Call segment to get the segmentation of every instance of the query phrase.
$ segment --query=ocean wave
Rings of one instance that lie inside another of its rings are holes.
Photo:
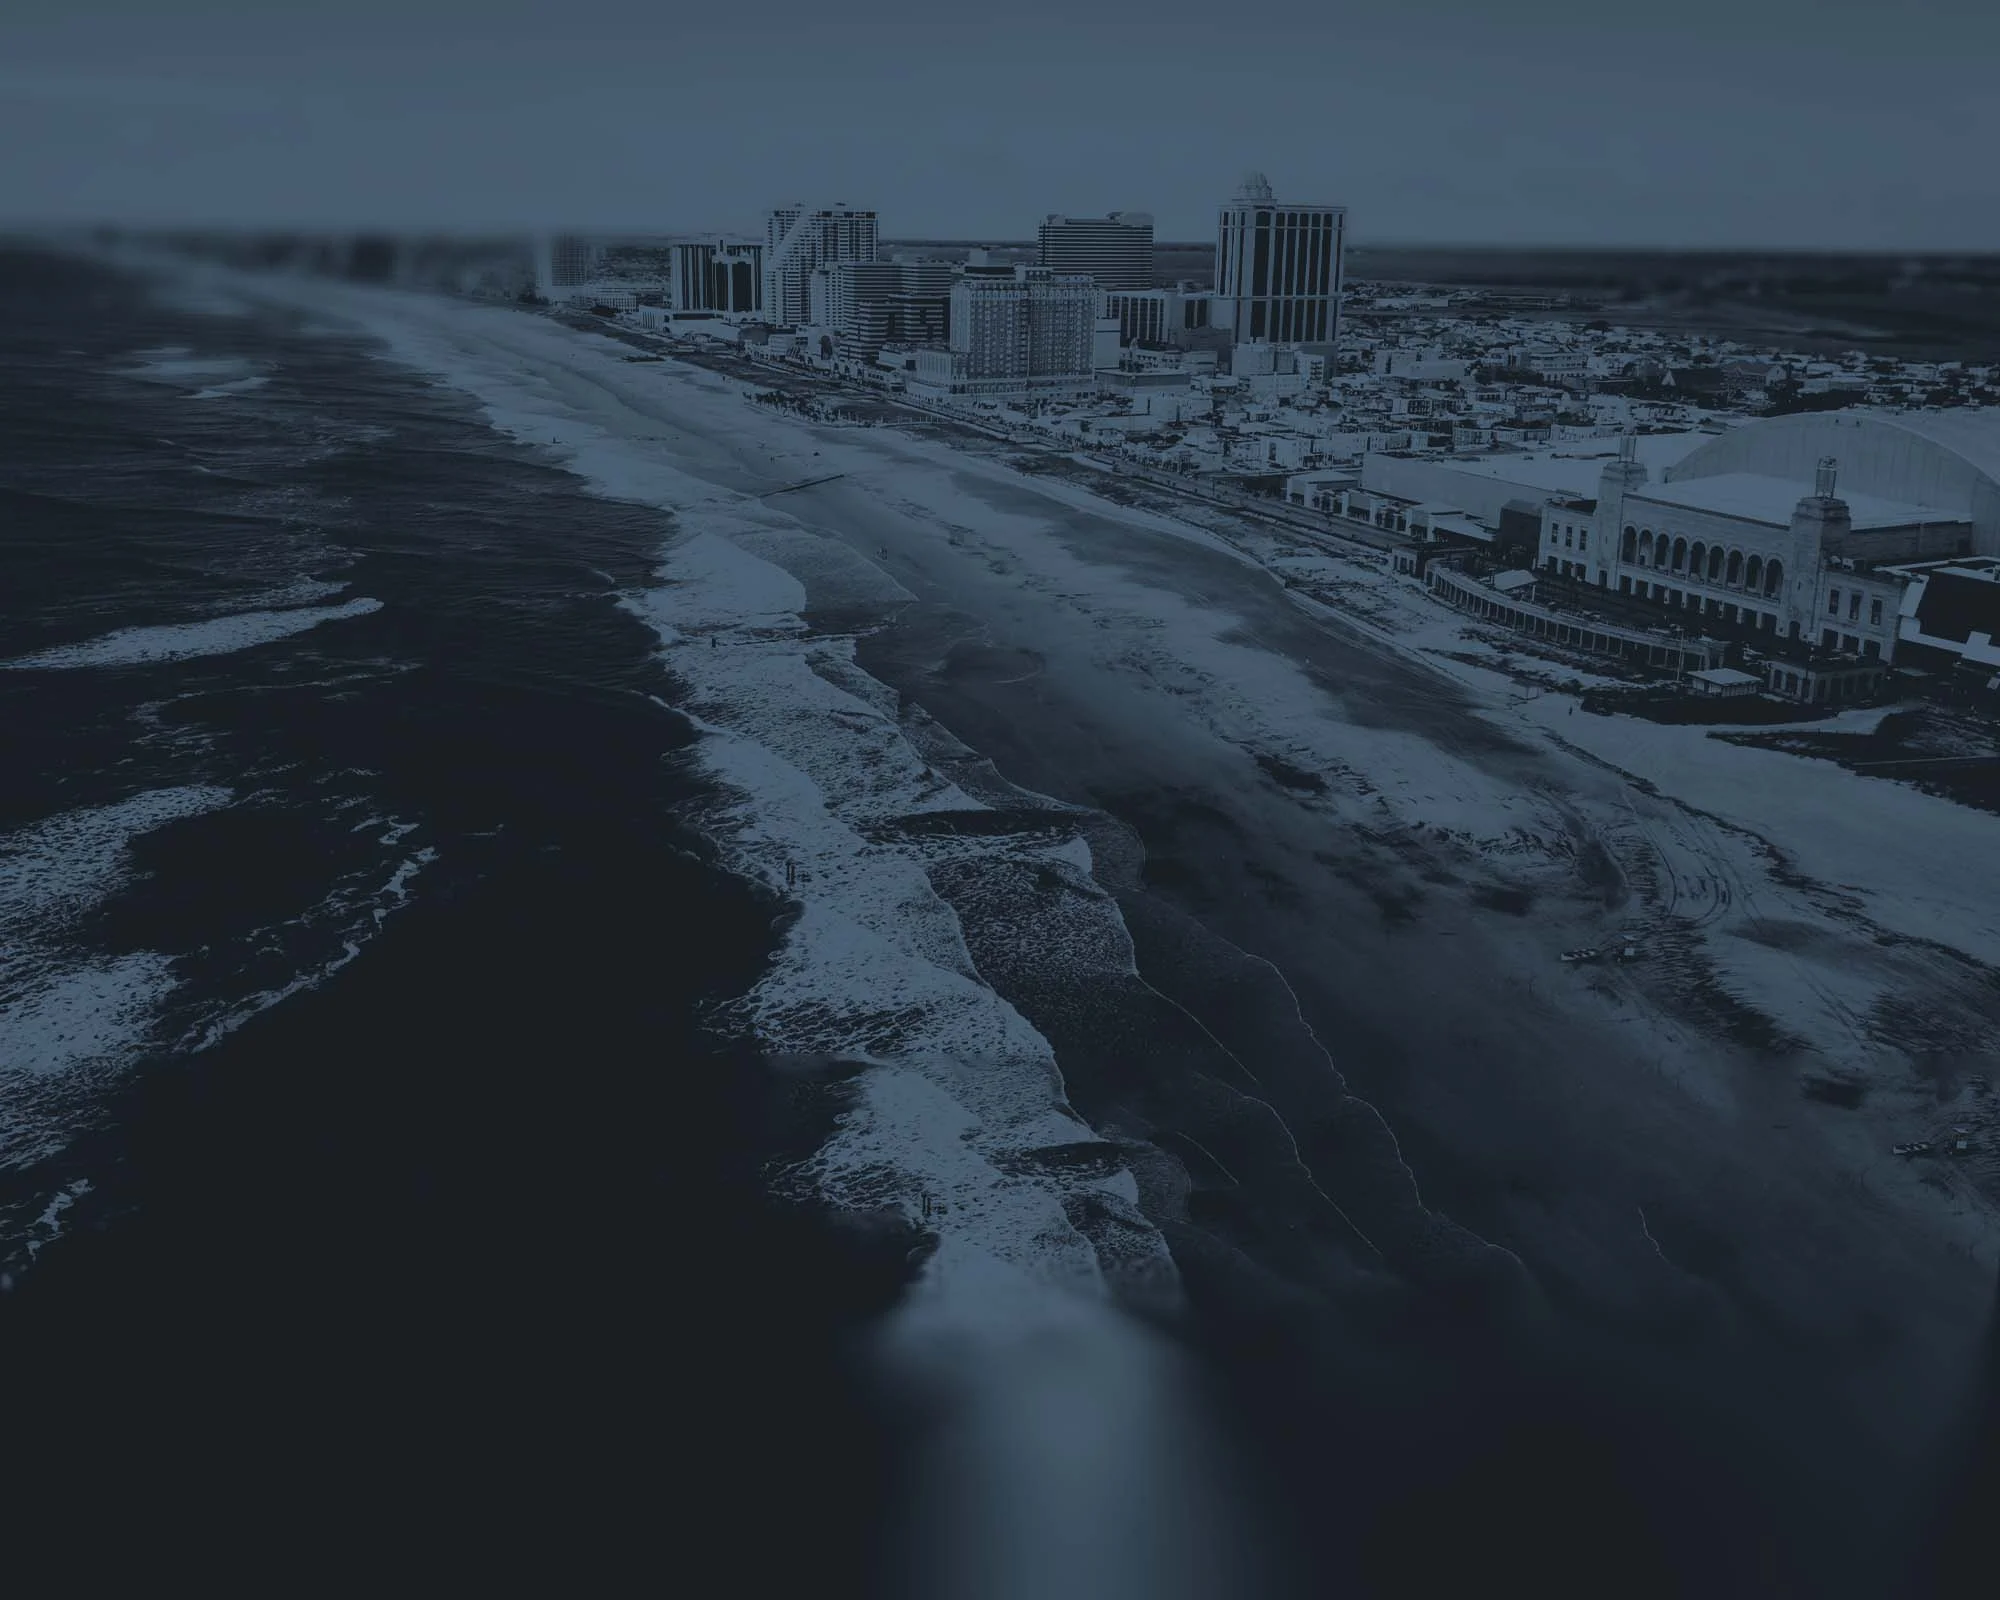
[[[217,602],[213,609],[219,613],[239,614],[249,612],[303,608],[332,598],[350,586],[344,581],[302,577],[271,588]]]
[[[226,382],[202,388],[189,397],[194,400],[206,400],[231,397],[252,392],[265,386],[269,381],[267,377],[253,374]]]
[[[204,785],[147,792],[120,803],[61,814],[0,838],[0,1170],[24,1171],[56,1158],[99,1113],[105,1091],[149,1053],[191,1054],[212,1046],[259,1012],[324,980],[347,964],[411,897],[414,880],[438,855],[430,846],[396,849],[416,825],[380,815],[365,820],[389,856],[346,877],[309,909],[283,923],[258,928],[259,945],[288,941],[301,965],[289,982],[229,999],[191,992],[178,954],[161,951],[106,953],[88,947],[86,918],[133,881],[133,842],[169,823],[220,811],[237,801],[232,790]],[[37,1237],[30,1214],[55,1192],[47,1188],[0,1212],[0,1265],[18,1265]]]
[[[271,939],[294,929],[317,930],[335,942],[338,952],[300,970],[287,982],[249,995],[192,1022],[173,1046],[180,1053],[195,1054],[213,1047],[254,1017],[296,994],[315,989],[358,957],[366,942],[409,900],[411,882],[439,856],[435,848],[424,845],[396,862],[384,879],[371,874],[348,881],[300,916],[260,930],[260,938]],[[392,847],[418,826],[373,816],[354,828],[384,827],[377,843]]]
[[[16,981],[9,967],[31,965],[27,962],[0,963],[0,1087],[12,1075],[51,1076],[134,1056],[148,1037],[162,1003],[175,987],[169,958],[151,951],[102,961],[86,961]],[[12,1152],[0,1146],[0,1165],[11,1164]]]
[[[245,358],[225,356],[198,356],[186,352],[185,347],[163,347],[155,352],[136,352],[144,358],[136,365],[118,369],[121,376],[183,387],[207,387],[214,383],[243,381],[255,375],[255,363]]]
[[[0,839],[0,1111],[0,1165],[18,1165],[47,1153],[53,1118],[24,1103],[42,1098],[32,1084],[84,1071],[117,1069],[144,1047],[162,1005],[174,987],[168,957],[152,952],[99,956],[79,950],[75,931],[81,919],[111,898],[132,876],[131,846],[137,839],[167,824],[222,809],[234,801],[233,791],[208,785],[150,791],[116,804],[53,816]]]
[[[732,1012],[773,1053],[839,1056],[868,1064],[837,1134],[797,1175],[827,1201],[858,1210],[898,1209],[933,1222],[942,1239],[932,1270],[966,1284],[968,1258],[1003,1264],[1024,1282],[1102,1294],[1104,1262],[1071,1220],[1069,1201],[1080,1187],[1146,1234],[1134,1179],[1111,1157],[1100,1171],[1028,1175],[1037,1153],[1099,1141],[1068,1105],[1052,1047],[978,975],[956,915],[933,888],[927,867],[942,849],[1048,865],[1075,860],[1083,841],[1042,828],[932,831],[908,826],[922,818],[990,814],[994,808],[941,776],[915,749],[886,705],[843,686],[860,677],[850,639],[817,637],[799,615],[806,598],[796,578],[729,539],[786,520],[761,509],[681,516],[699,528],[667,552],[662,585],[625,602],[657,631],[670,668],[692,691],[686,708],[703,732],[698,761],[723,793],[694,819],[736,870],[790,896],[797,913],[767,974]]]
[[[90,641],[53,648],[0,663],[0,670],[66,670],[137,665],[227,654],[273,642],[330,622],[380,611],[382,602],[363,596],[338,605],[235,613],[195,622],[126,628]]]
[[[311,289],[386,344],[388,355],[473,395],[495,427],[525,443],[554,447],[569,468],[600,494],[668,509],[680,530],[664,553],[657,586],[625,600],[655,630],[668,666],[692,693],[686,708],[704,733],[693,758],[719,785],[722,797],[693,818],[736,871],[792,898],[796,912],[770,970],[732,1014],[773,1052],[835,1055],[865,1064],[852,1105],[835,1136],[796,1177],[835,1206],[898,1208],[939,1235],[923,1280],[929,1294],[998,1274],[1030,1299],[1108,1294],[1106,1263],[1069,1215],[1077,1190],[1148,1241],[1147,1288],[1176,1276],[1164,1243],[1139,1211],[1135,1178],[1068,1104],[1052,1046],[976,972],[957,918],[926,876],[937,837],[898,838],[897,818],[991,810],[927,763],[898,723],[895,695],[855,666],[852,640],[819,635],[807,621],[805,586],[766,550],[795,566],[827,545],[781,508],[674,465],[650,436],[659,425],[624,408],[613,385],[631,370],[553,325],[506,311],[473,311],[409,297]],[[964,833],[957,848],[1075,869],[1082,840],[1041,829]],[[1058,1173],[1038,1152],[1101,1143],[1107,1161]],[[1119,1272],[1137,1271],[1134,1252],[1123,1250]]]
[[[149,791],[111,805],[81,809],[50,817],[0,838],[0,952],[16,953],[37,934],[52,931],[101,903],[124,882],[129,871],[129,847],[135,839],[170,823],[221,809],[234,801],[233,791],[223,787],[195,785]]]
[[[216,277],[185,274],[180,276],[152,280],[148,285],[151,298],[164,309],[231,319],[248,318],[256,313],[257,303],[247,295],[233,292]],[[145,258],[141,256],[138,264],[144,264]]]

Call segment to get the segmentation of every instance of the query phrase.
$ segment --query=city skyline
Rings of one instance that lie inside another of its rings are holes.
[[[829,21],[812,12],[671,27],[629,0],[578,0],[557,23],[526,4],[364,0],[318,13],[200,0],[167,13],[131,0],[32,1],[6,25],[0,73],[0,140],[38,155],[0,175],[0,217],[6,221],[716,231],[754,234],[763,209],[786,197],[875,206],[886,238],[1032,238],[1041,217],[1149,210],[1161,241],[1203,240],[1241,171],[1265,169],[1285,193],[1350,209],[1353,244],[1965,251],[2000,249],[2000,174],[1974,152],[2000,146],[2000,108],[1981,75],[2000,52],[2000,20],[1967,0],[1922,0],[1891,15],[1844,0],[1773,0],[1753,9],[1695,0],[1668,16],[1606,20],[1598,8],[1547,0],[1498,16],[1465,0],[1441,0],[1388,13],[1281,5],[1254,29],[1222,28],[1207,11],[1165,3],[1138,29],[1117,9],[1086,3],[1043,17],[1031,0],[1002,19],[957,21],[878,0]]]

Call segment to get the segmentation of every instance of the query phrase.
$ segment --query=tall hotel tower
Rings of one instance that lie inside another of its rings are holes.
[[[1039,229],[1039,264],[1061,275],[1088,274],[1100,289],[1143,291],[1154,287],[1154,218],[1146,213],[1120,212],[1099,218],[1046,217]]]
[[[535,239],[535,255],[537,290],[545,297],[551,297],[555,291],[589,284],[597,275],[602,264],[604,249],[600,242],[576,235],[540,234]]]
[[[767,214],[763,270],[765,282],[764,314],[779,324],[795,326],[807,323],[811,315],[811,283],[814,270],[844,262],[873,262],[877,256],[877,213],[836,205],[812,209],[800,204],[776,208]]]
[[[1220,212],[1213,322],[1231,327],[1236,342],[1265,341],[1331,349],[1337,340],[1343,273],[1345,207],[1275,202],[1269,182],[1262,173],[1251,173]]]

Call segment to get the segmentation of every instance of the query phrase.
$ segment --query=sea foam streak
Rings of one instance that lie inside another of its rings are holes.
[[[0,663],[0,670],[67,670],[125,666],[227,654],[272,642],[330,622],[369,614],[381,609],[381,601],[363,596],[337,605],[236,613],[193,622],[122,629],[93,640],[46,650]]]
[[[1139,1210],[1136,1180],[1111,1158],[1089,1175],[1036,1153],[1102,1141],[1068,1106],[1051,1045],[977,974],[957,916],[932,887],[926,865],[953,855],[993,857],[1087,881],[1091,856],[1079,832],[956,833],[894,826],[925,814],[992,810],[928,764],[898,718],[898,696],[857,668],[852,639],[815,632],[799,572],[843,557],[785,511],[725,486],[737,470],[719,461],[712,479],[679,470],[655,443],[663,422],[639,407],[621,356],[542,321],[407,296],[292,286],[323,309],[356,318],[402,361],[478,397],[494,424],[525,442],[554,447],[598,492],[671,510],[678,531],[663,553],[658,586],[625,600],[655,631],[703,735],[693,755],[718,782],[721,797],[697,819],[734,869],[787,893],[798,910],[771,968],[741,1004],[741,1014],[771,1050],[835,1055],[867,1064],[836,1134],[798,1175],[836,1206],[897,1208],[935,1228],[938,1245],[879,1348],[895,1374],[935,1400],[927,1503],[903,1508],[912,1591],[942,1600],[1203,1599],[1253,1588],[1211,1559],[1224,1548],[1246,1548],[1213,1467],[1212,1433],[1172,1352],[1110,1303],[1111,1282],[1159,1297],[1179,1283],[1164,1243]],[[1069,911],[1130,960],[1130,943],[1111,901],[1081,896]],[[1072,1197],[1118,1220],[1116,1249],[1103,1251],[1070,1220]],[[733,387],[701,381],[689,404],[735,404]],[[787,424],[770,441],[792,452],[806,436]],[[1051,1456],[1074,1462],[1056,1481]]]
[[[234,799],[227,789],[194,786],[143,793],[121,803],[58,815],[0,840],[0,1084],[119,1060],[139,1047],[173,982],[166,957],[147,952],[92,960],[71,948],[70,930],[77,919],[109,899],[130,873],[129,848],[135,839],[171,822],[219,809]],[[0,1164],[17,1159],[20,1153],[0,1142]]]
[[[810,551],[824,543],[783,509],[729,488],[726,464],[712,478],[681,470],[655,442],[664,425],[620,399],[624,350],[512,312],[477,310],[410,296],[298,284],[272,287],[313,297],[319,309],[355,317],[401,361],[477,397],[493,424],[526,443],[550,446],[597,492],[670,510],[678,532],[664,553],[659,586],[627,601],[657,632],[671,668],[694,692],[689,708],[705,735],[697,755],[729,797],[698,820],[736,870],[791,893],[800,910],[772,967],[741,1009],[768,1048],[867,1061],[855,1106],[810,1168],[821,1193],[835,1204],[922,1211],[925,1198],[946,1204],[928,1283],[972,1280],[939,1267],[980,1258],[1024,1293],[1106,1292],[1099,1255],[1066,1215],[1065,1195],[1082,1187],[1152,1243],[1153,1286],[1174,1276],[1164,1245],[1139,1213],[1135,1180],[1123,1170],[1096,1179],[1021,1175],[1021,1156],[1098,1138],[1067,1105],[1051,1046],[976,974],[955,915],[932,888],[925,869],[937,846],[885,839],[877,825],[926,812],[990,809],[943,778],[914,748],[894,717],[895,696],[854,667],[852,640],[817,635],[805,620],[806,590],[788,570],[745,546]],[[1003,836],[954,839],[950,849],[1007,854],[1077,871],[1081,842]],[[733,390],[688,404],[736,404]]]

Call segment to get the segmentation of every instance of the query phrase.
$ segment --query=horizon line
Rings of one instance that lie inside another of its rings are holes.
[[[153,220],[0,218],[0,238],[105,231],[133,234],[213,233],[219,234],[332,236],[375,234],[424,239],[508,239],[554,233],[646,239],[699,238],[711,235],[754,237],[752,230],[728,227],[662,228],[657,225],[633,226],[503,222],[432,225],[345,221]],[[1868,246],[1825,244],[1606,242],[1482,241],[1461,239],[1348,240],[1345,253],[1402,251],[1596,255],[1609,254],[1827,256],[1859,258],[1958,257],[2000,259],[2000,247],[1932,245]],[[945,245],[971,248],[1034,249],[1038,239],[932,234],[881,236],[881,245]],[[1213,249],[1214,239],[1155,239],[1155,249]]]

